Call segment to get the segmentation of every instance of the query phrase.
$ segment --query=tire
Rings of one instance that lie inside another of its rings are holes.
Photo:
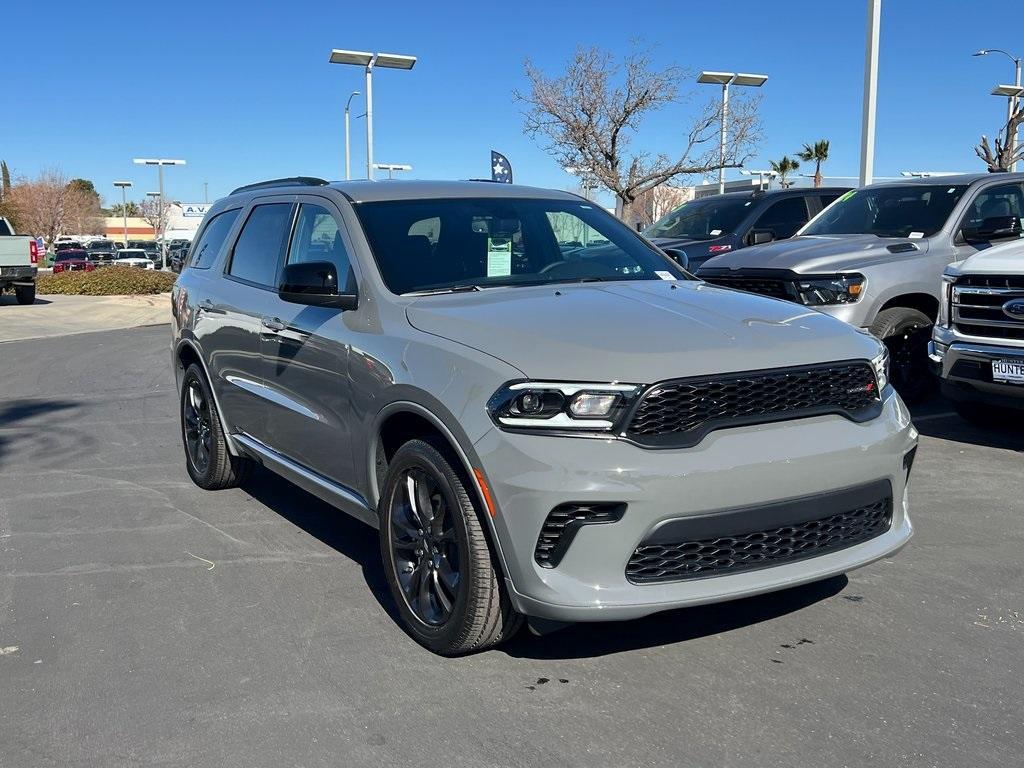
[[[23,305],[30,305],[34,303],[36,298],[36,286],[34,283],[29,286],[14,286],[14,290],[18,304]]]
[[[252,469],[252,461],[246,458],[232,456],[228,448],[214,400],[208,383],[200,366],[192,363],[186,371],[182,384],[179,408],[182,438],[188,474],[196,485],[206,490],[218,490],[235,487],[245,481]]]
[[[933,324],[932,319],[919,310],[903,307],[894,307],[879,312],[869,329],[872,334],[886,344],[890,354],[890,381],[906,403],[915,403],[924,400],[936,386],[928,365],[927,346]]]
[[[490,648],[513,636],[524,620],[513,610],[483,526],[482,513],[467,490],[467,484],[446,457],[447,445],[415,439],[401,446],[389,464],[380,503],[380,543],[386,578],[407,632],[419,643],[437,654],[448,656],[464,654]],[[429,505],[429,517],[421,513]]]

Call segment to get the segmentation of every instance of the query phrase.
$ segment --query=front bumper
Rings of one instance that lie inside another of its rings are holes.
[[[1024,344],[1003,340],[999,343],[991,343],[964,337],[952,329],[938,326],[933,329],[933,337],[928,346],[929,365],[933,374],[941,379],[943,395],[957,401],[985,403],[997,406],[1024,408],[1024,385],[992,381],[992,360],[1024,360]]]
[[[585,621],[630,619],[670,609],[749,596],[810,582],[854,569],[894,553],[909,541],[913,529],[907,511],[905,457],[918,440],[905,405],[890,388],[886,393],[881,416],[861,425],[835,415],[716,431],[688,450],[648,450],[617,440],[548,437],[489,431],[475,445],[498,510],[493,522],[506,569],[510,592],[517,609],[528,615],[559,621]],[[880,480],[890,481],[893,494],[892,526],[886,533],[859,544],[816,557],[761,569],[684,581],[638,584],[628,581],[625,570],[629,557],[654,528],[666,521],[828,492]],[[625,502],[628,509],[617,523],[582,526],[556,568],[544,568],[534,560],[534,551],[544,519],[555,506],[568,502]]]

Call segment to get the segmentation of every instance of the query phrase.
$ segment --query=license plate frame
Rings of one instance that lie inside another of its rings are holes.
[[[993,382],[997,383],[1024,386],[1024,358],[1018,359],[995,359],[991,361]]]

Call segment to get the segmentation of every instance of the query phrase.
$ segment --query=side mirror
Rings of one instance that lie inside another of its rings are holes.
[[[978,227],[964,230],[963,234],[966,241],[986,241],[1010,238],[1018,238],[1021,234],[1021,220],[1015,216],[998,216],[984,219]]]
[[[670,248],[668,249],[664,249],[664,253],[674,260],[685,270],[689,268],[689,260],[684,250]]]
[[[278,292],[283,301],[314,306],[320,306],[346,310],[355,309],[358,305],[358,296],[354,293],[339,293],[337,271],[333,263],[323,261],[288,264],[284,268]]]
[[[775,235],[773,231],[768,229],[756,229],[751,231],[750,236],[750,245],[756,245],[768,243],[774,241]]]

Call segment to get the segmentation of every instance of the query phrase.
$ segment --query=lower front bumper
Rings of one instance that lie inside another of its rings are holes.
[[[998,406],[1024,408],[1024,385],[999,382],[992,380],[992,360],[1019,360],[1024,362],[1024,346],[1008,346],[951,340],[948,344],[933,339],[928,346],[929,362],[932,372],[941,379],[943,394],[950,399],[965,402],[977,402]]]
[[[907,543],[913,531],[907,510],[905,456],[916,444],[917,435],[903,402],[889,390],[880,417],[859,425],[836,415],[716,431],[692,449],[650,451],[616,440],[546,437],[489,432],[475,444],[499,512],[494,519],[511,595],[517,609],[528,615],[559,621],[626,620],[665,610],[744,597],[815,581],[857,568],[894,553]],[[802,560],[748,571],[688,580],[637,584],[626,579],[626,564],[636,548],[656,528],[667,521],[824,493],[882,480],[890,482],[893,495],[892,526],[886,533],[854,546]],[[583,526],[556,568],[544,568],[534,560],[534,548],[546,515],[558,504],[570,502],[614,502],[627,503],[627,511],[617,523]]]

